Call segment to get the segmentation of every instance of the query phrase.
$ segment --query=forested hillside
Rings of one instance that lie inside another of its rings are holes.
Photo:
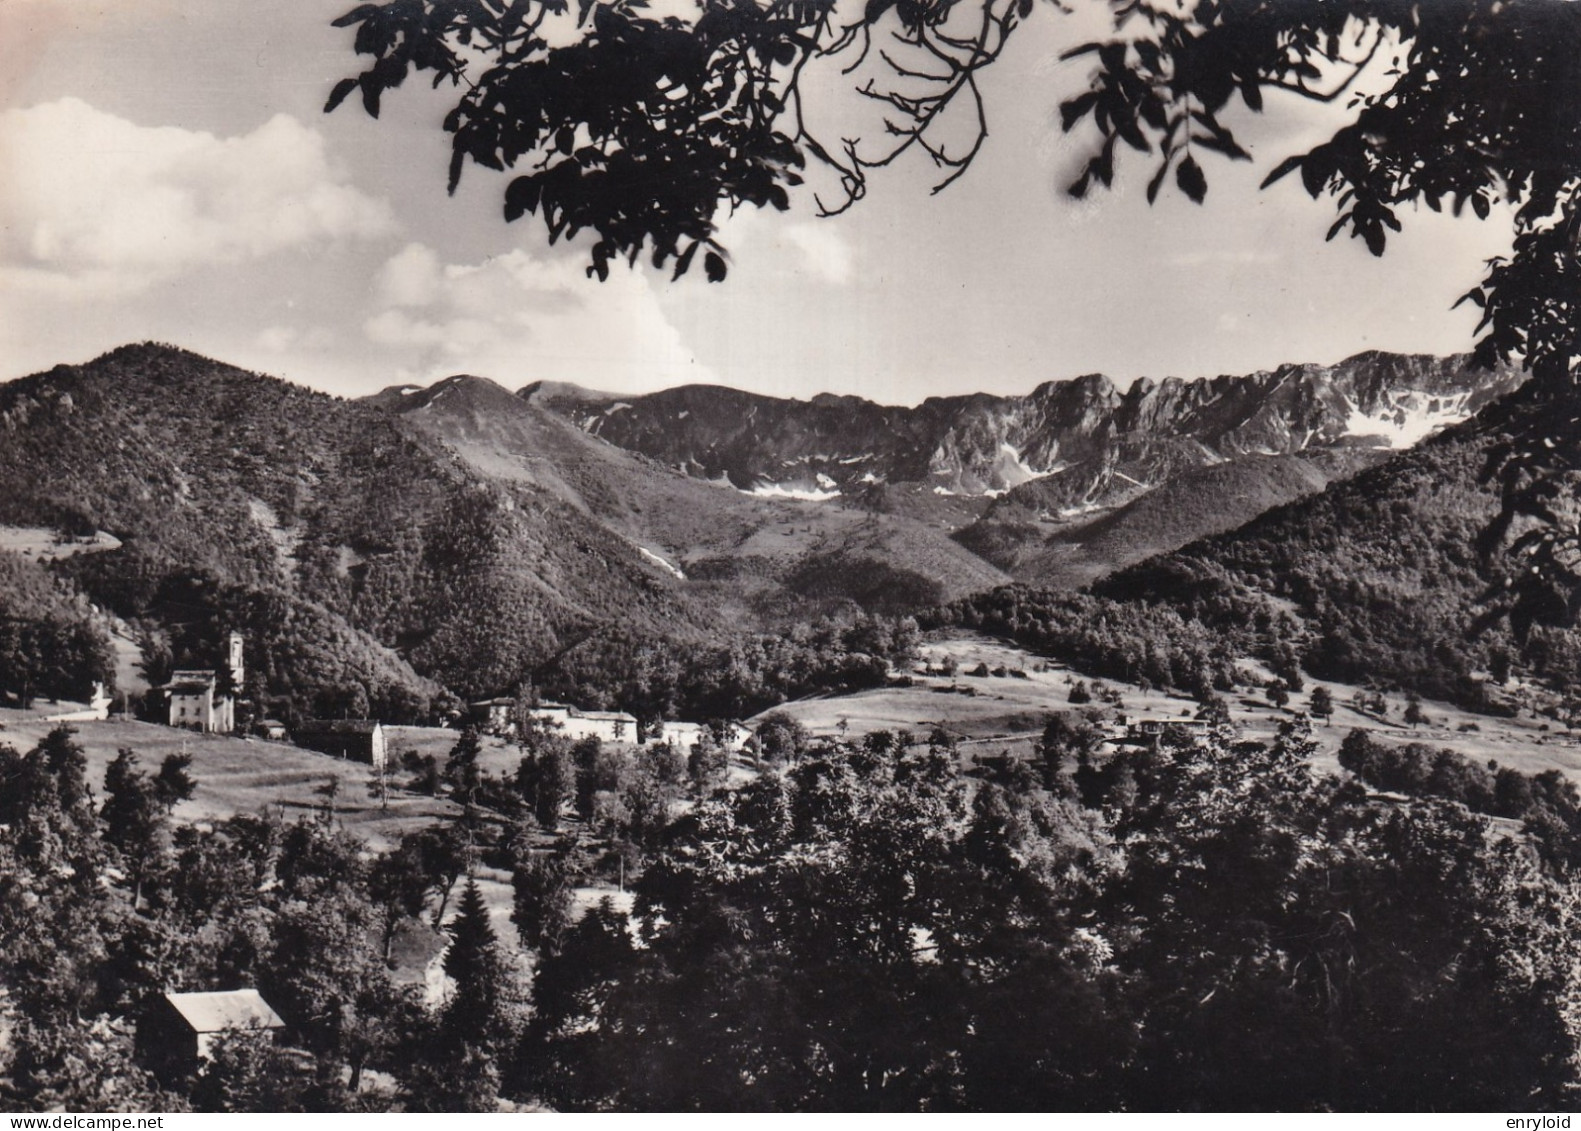
[[[123,544],[113,551],[70,558],[55,567],[97,604],[168,639],[177,664],[211,665],[224,625],[247,631],[249,666],[270,676],[270,694],[293,693],[301,710],[313,709],[312,696],[380,702],[400,718],[434,692],[434,679],[467,696],[507,689],[569,641],[613,620],[683,638],[711,620],[629,544],[537,489],[487,480],[443,448],[379,411],[162,346],[123,347],[83,367],[63,367],[0,387],[0,424],[8,441],[0,449],[0,523],[109,531]]]
[[[1040,647],[1065,647],[1064,635],[1092,632],[1081,623],[1117,608],[1147,623],[1133,649],[1147,640],[1179,657],[1177,624],[1196,625],[1202,632],[1272,660],[1291,650],[1309,674],[1336,681],[1389,684],[1472,706],[1492,706],[1512,667],[1566,688],[1581,678],[1581,638],[1572,630],[1538,625],[1521,641],[1493,602],[1508,566],[1497,552],[1485,555],[1478,546],[1500,509],[1500,488],[1486,473],[1495,454],[1528,443],[1527,434],[1541,435],[1546,403],[1536,390],[1521,390],[1464,423],[1306,499],[1275,508],[1232,532],[1199,541],[1101,579],[1083,599],[1032,589],[1019,589],[967,600],[946,613]]]

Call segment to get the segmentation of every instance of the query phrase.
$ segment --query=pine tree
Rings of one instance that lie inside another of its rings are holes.
[[[469,878],[458,904],[456,916],[448,928],[452,940],[443,960],[443,969],[455,985],[442,1019],[442,1029],[453,1042],[483,1048],[502,1048],[510,1033],[510,977],[487,906],[474,878]]]

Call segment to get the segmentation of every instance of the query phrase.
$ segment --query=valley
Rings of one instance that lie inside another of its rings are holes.
[[[1511,503],[1486,468],[1541,444],[1553,407],[1503,372],[1385,354],[1200,383],[1075,380],[1019,398],[959,397],[902,410],[839,397],[789,403],[696,386],[624,401],[548,383],[513,392],[471,375],[346,402],[171,348],[146,344],[0,386],[0,621],[0,915],[17,943],[0,951],[0,1086],[55,1094],[3,1060],[13,1041],[66,1082],[73,1071],[36,1033],[79,1039],[109,1085],[200,1104],[225,1065],[170,1084],[143,1074],[131,1023],[149,1003],[190,988],[249,985],[287,1021],[293,1057],[262,1071],[286,1108],[485,1108],[689,1106],[700,1064],[734,1107],[791,1106],[821,1092],[831,1048],[853,1081],[896,1031],[946,1077],[891,1077],[948,1108],[1030,1048],[1023,1075],[1054,1106],[1123,1106],[1185,1047],[1345,1025],[1355,1044],[1332,1053],[1350,1074],[1397,1054],[1399,1032],[1459,1032],[1421,1024],[1390,970],[1457,1013],[1468,999],[1520,1077],[1522,1036],[1558,1017],[1564,976],[1526,977],[1569,954],[1564,883],[1581,858],[1581,637],[1557,615],[1510,616],[1496,522]],[[1291,981],[1312,948],[1395,1015],[1335,1019],[1330,983]],[[1515,938],[1520,959],[1491,987],[1459,959]],[[806,1070],[785,1102],[763,1103],[759,1081]],[[60,731],[50,718],[125,706]],[[1191,719],[1204,702],[1228,717],[1221,728]],[[1183,1011],[1158,985],[1189,985]],[[1555,909],[1521,928],[1534,899]],[[679,1049],[655,1079],[642,1065]]]
[[[853,739],[875,730],[909,730],[922,742],[937,727],[958,740],[963,760],[1006,752],[1031,759],[1049,713],[1096,711],[1112,731],[1117,710],[1129,720],[1191,718],[1200,706],[1191,696],[1115,680],[1098,680],[994,638],[969,634],[927,641],[919,647],[919,662],[906,674],[911,684],[792,702],[773,709],[797,720],[816,737]],[[1258,690],[1246,687],[1223,696],[1233,728],[1243,739],[1271,744],[1281,723],[1309,710],[1313,689],[1327,686],[1335,708],[1329,720],[1313,718],[1312,737],[1319,752],[1312,765],[1321,772],[1338,772],[1337,751],[1346,734],[1358,728],[1389,744],[1419,743],[1453,751],[1481,765],[1491,761],[1534,775],[1553,768],[1581,786],[1581,735],[1553,719],[1523,712],[1512,718],[1495,718],[1440,701],[1422,700],[1426,721],[1414,727],[1403,721],[1409,697],[1397,693],[1382,695],[1385,711],[1356,706],[1358,696],[1371,693],[1359,686],[1309,679],[1284,707],[1276,707]],[[1093,688],[1093,702],[1073,704],[1069,692],[1078,680]],[[1247,660],[1241,667],[1248,678],[1264,682],[1274,677],[1260,664]],[[1097,694],[1100,688],[1117,693],[1120,703],[1105,702]],[[953,675],[940,674],[946,663],[954,667]],[[972,675],[981,666],[990,674]]]

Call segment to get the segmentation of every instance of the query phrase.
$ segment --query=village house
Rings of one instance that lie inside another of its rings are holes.
[[[638,742],[638,727],[636,717],[626,712],[584,711],[556,702],[544,702],[530,709],[528,713],[533,720],[575,741],[594,736],[602,741],[634,743]]]
[[[1207,741],[1210,728],[1208,721],[1187,716],[1175,717],[1151,718],[1138,720],[1127,727],[1126,741],[1134,745],[1157,745],[1164,735],[1173,730],[1188,735],[1195,744],[1202,745]]]
[[[718,737],[721,744],[725,750],[731,753],[740,753],[744,750],[754,734],[751,728],[742,722],[731,721],[724,724]]]
[[[265,1031],[276,1034],[285,1027],[282,1019],[254,988],[214,992],[164,993],[154,998],[138,1025],[137,1040],[140,1056],[156,1074],[168,1082],[194,1071],[211,1056],[215,1042],[224,1035],[252,1031]]]
[[[709,732],[709,728],[701,724],[690,722],[666,721],[659,724],[655,731],[646,736],[648,741],[654,743],[667,743],[680,753],[690,754]]]
[[[177,670],[173,672],[168,687],[168,725],[211,733],[229,733],[235,730],[235,690],[243,684],[243,638],[240,633],[232,632],[227,636],[227,651],[224,668],[229,676],[229,686],[221,689],[216,670]]]
[[[381,723],[375,720],[357,719],[340,720],[306,720],[293,730],[293,738],[298,746],[345,759],[367,764],[376,770],[383,771],[387,760],[387,739]]]
[[[468,705],[468,718],[472,724],[492,733],[503,733],[512,728],[512,711],[516,704],[516,700],[506,697],[502,697],[474,702]]]

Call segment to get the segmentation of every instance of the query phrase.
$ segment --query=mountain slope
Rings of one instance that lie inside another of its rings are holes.
[[[1238,528],[1270,509],[1321,490],[1326,485],[1387,458],[1387,453],[1374,448],[1314,449],[1300,455],[1249,456],[1204,467],[1188,468],[1118,507],[1060,519],[1057,503],[1039,483],[1027,484],[995,502],[986,515],[955,536],[962,544],[1015,576],[1055,589],[1078,589],[1120,568],[1206,537]]]
[[[1095,594],[1115,600],[1165,605],[1220,625],[1240,616],[1236,602],[1242,594],[1271,598],[1294,613],[1302,626],[1297,643],[1307,670],[1321,678],[1387,681],[1438,697],[1477,703],[1493,692],[1482,680],[1511,656],[1525,660],[1533,674],[1568,687],[1581,680],[1581,636],[1570,630],[1537,628],[1524,648],[1513,639],[1507,625],[1492,617],[1484,596],[1508,564],[1482,561],[1477,542],[1500,508],[1500,487],[1482,480],[1492,452],[1542,436],[1554,406],[1538,390],[1522,389],[1464,423],[1306,500],[1276,508],[1236,531],[1201,541],[1113,575],[1094,586]]]
[[[403,387],[386,390],[367,400],[443,444],[477,472],[508,483],[527,484],[622,536],[656,563],[677,573],[682,589],[748,623],[769,624],[808,617],[846,600],[873,611],[901,612],[1005,582],[1008,577],[948,538],[948,531],[903,515],[879,515],[790,499],[755,496],[689,476],[587,434],[561,416],[484,379],[457,375],[420,390]]]
[[[432,692],[428,676],[469,695],[507,689],[556,651],[610,620],[683,637],[706,631],[714,615],[691,602],[635,548],[541,485],[492,480],[389,414],[161,346],[124,347],[81,367],[65,367],[0,386],[0,522],[111,531],[123,544],[113,551],[70,559],[59,567],[102,606],[167,627],[183,660],[204,661],[221,622],[242,623],[249,636],[248,667],[275,676],[280,689],[306,696],[334,679],[409,702]],[[335,655],[314,667],[301,646],[305,637],[321,638]],[[313,687],[283,686],[306,668]]]

